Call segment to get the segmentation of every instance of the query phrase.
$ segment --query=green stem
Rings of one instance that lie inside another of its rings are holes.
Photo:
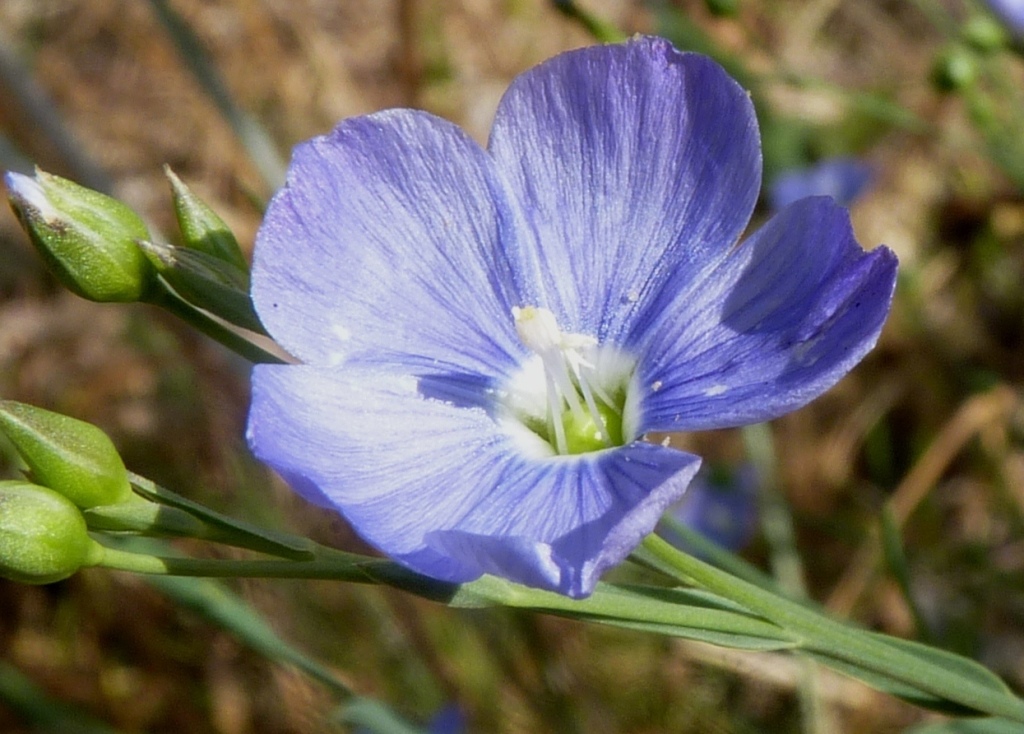
[[[133,501],[84,509],[83,514],[90,530],[96,532],[137,534],[153,537],[185,537],[228,545],[291,560],[308,560],[313,556],[308,547],[301,547],[293,543],[287,544],[265,533],[246,532],[239,528],[240,522],[228,527],[218,524],[209,524],[204,516],[198,516],[178,507],[159,504],[137,497]]]
[[[614,624],[619,622],[644,624],[652,626],[662,625],[668,628],[691,628],[716,631],[725,634],[755,637],[777,643],[774,648],[792,647],[801,643],[800,638],[770,622],[759,619],[743,610],[703,609],[697,606],[684,605],[637,594],[634,589],[599,583],[592,596],[582,599],[572,599],[557,593],[529,588],[491,576],[484,576],[473,582],[462,585],[449,604],[453,606],[477,607],[486,606],[503,606],[544,612],[575,618]]]
[[[680,538],[687,548],[692,549],[695,554],[707,560],[712,564],[732,575],[743,579],[768,591],[781,593],[775,580],[758,568],[741,557],[728,551],[699,532],[694,530],[668,513],[660,521],[663,527]]]
[[[1024,702],[1007,692],[1003,693],[946,670],[906,651],[903,647],[887,644],[883,638],[848,626],[817,613],[798,603],[774,595],[754,585],[736,578],[698,559],[680,552],[659,537],[651,535],[642,544],[643,551],[659,568],[685,583],[693,583],[740,605],[806,640],[804,649],[825,658],[844,662],[975,710],[1024,722]]]
[[[421,576],[395,563],[318,546],[316,559],[308,561],[207,559],[159,556],[126,551],[102,545],[104,552],[92,561],[92,565],[137,573],[155,575],[231,578],[242,577],[336,580],[349,582],[386,584],[432,600],[463,607],[508,606],[597,621],[620,626],[661,626],[666,633],[687,636],[686,630],[713,631],[722,635],[765,640],[765,650],[792,647],[802,642],[789,632],[740,610],[735,611],[680,604],[643,597],[626,589],[602,584],[590,598],[574,600],[555,593],[531,589],[487,576],[461,587]]]
[[[209,337],[255,364],[284,364],[285,360],[263,349],[165,288],[161,288],[149,301],[177,316]]]
[[[150,527],[146,526],[146,513],[140,512],[134,517],[130,516],[135,512],[130,506],[124,509],[114,507],[107,510],[97,508],[86,513],[91,528],[135,532],[143,534],[166,534],[212,541],[293,560],[312,560],[316,544],[309,539],[274,530],[269,530],[223,514],[175,493],[142,476],[129,472],[129,478],[133,489],[139,497],[159,508]],[[171,524],[171,518],[181,518],[180,512],[192,518],[191,529],[186,530],[184,521]],[[111,519],[122,522],[120,527],[110,527]],[[97,523],[105,518],[109,524],[104,528]]]
[[[104,545],[105,551],[92,565],[144,574],[217,578],[278,578],[336,580],[357,583],[386,584],[432,600],[446,601],[454,595],[457,586],[422,576],[390,561],[318,547],[318,557],[308,561],[249,559],[202,559],[160,556],[129,552]]]

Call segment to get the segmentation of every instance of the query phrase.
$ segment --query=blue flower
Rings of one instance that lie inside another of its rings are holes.
[[[841,157],[826,160],[806,168],[789,170],[779,175],[771,184],[768,194],[769,204],[773,211],[778,211],[799,200],[811,196],[831,196],[840,206],[848,206],[868,189],[873,177],[872,168],[866,163],[855,159]]]
[[[682,500],[668,511],[676,520],[727,550],[734,551],[742,550],[750,541],[756,532],[758,515],[757,494],[759,480],[755,467],[751,464],[744,464],[731,471],[711,471],[705,463],[689,486]],[[662,533],[666,540],[687,551],[692,552],[687,543],[670,528],[665,528]]]
[[[897,264],[888,248],[864,252],[853,237],[847,213],[827,198],[806,199],[784,210],[739,246],[761,186],[759,137],[749,96],[713,60],[679,52],[661,39],[641,39],[564,53],[517,77],[501,101],[486,150],[454,125],[424,112],[398,109],[345,120],[332,132],[296,147],[284,189],[272,200],[257,238],[252,279],[254,303],[269,332],[303,364],[256,366],[248,436],[253,451],[310,501],[338,510],[367,541],[419,573],[459,583],[487,573],[576,597],[588,595],[604,570],[621,562],[683,493],[700,464],[699,457],[642,440],[649,431],[698,431],[766,420],[801,406],[837,382],[875,343],[890,306]]]

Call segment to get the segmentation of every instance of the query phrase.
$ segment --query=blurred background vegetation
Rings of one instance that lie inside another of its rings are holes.
[[[891,245],[903,263],[894,311],[879,346],[854,373],[813,405],[772,425],[777,471],[763,500],[766,528],[745,551],[747,559],[805,580],[811,594],[837,614],[893,634],[921,639],[980,659],[1021,692],[1024,686],[1024,420],[1018,390],[1024,365],[1024,61],[981,4],[958,0],[621,0],[591,0],[579,6],[612,29],[667,35],[681,48],[713,53],[753,92],[765,137],[766,185],[784,171],[835,156],[854,156],[871,166],[872,185],[852,206],[855,229],[862,245]],[[0,0],[0,167],[23,170],[32,164],[120,196],[165,234],[175,231],[164,162],[213,205],[248,248],[292,144],[330,129],[339,119],[391,106],[417,106],[451,118],[483,143],[499,97],[513,76],[559,51],[595,42],[585,22],[538,0]],[[478,732],[899,732],[937,717],[820,670],[812,679],[792,657],[746,653],[514,612],[449,610],[391,590],[322,582],[253,581],[227,584],[265,617],[271,628],[361,695],[375,698],[421,726],[452,704]],[[171,586],[112,572],[88,571],[49,587],[26,587],[0,581],[0,732],[347,732],[335,716],[339,691],[279,660],[282,656],[225,622],[203,581]],[[305,505],[247,456],[242,436],[247,404],[247,364],[149,306],[94,305],[62,291],[45,271],[9,211],[0,211],[0,395],[93,421],[112,435],[131,469],[219,509],[345,548],[365,550],[341,519]],[[672,438],[727,466],[743,461],[746,450],[738,430]],[[0,472],[14,472],[14,460],[5,448]]]

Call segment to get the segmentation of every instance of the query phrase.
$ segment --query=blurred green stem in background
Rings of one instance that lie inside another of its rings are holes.
[[[574,0],[552,0],[552,5],[565,16],[577,22],[598,41],[604,43],[616,43],[626,40],[627,36],[613,24],[606,21],[597,15],[580,7]]]
[[[182,61],[231,127],[235,135],[246,151],[270,191],[275,191],[285,182],[285,166],[276,146],[261,124],[237,105],[223,80],[209,60],[200,40],[190,27],[165,0],[150,0],[150,4],[178,52]]]
[[[766,422],[742,427],[742,436],[748,456],[755,467],[759,481],[758,499],[762,530],[768,546],[772,570],[784,594],[790,598],[802,600],[808,598],[804,569],[797,547],[795,529],[789,505],[779,488],[778,467],[774,441],[770,425]],[[801,680],[798,689],[804,731],[808,734],[824,734],[832,729],[828,724],[828,713],[820,696],[817,672],[814,661],[803,659]]]

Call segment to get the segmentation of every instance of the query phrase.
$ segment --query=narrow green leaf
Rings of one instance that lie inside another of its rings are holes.
[[[164,309],[181,319],[207,336],[255,364],[282,364],[286,361],[282,356],[267,350],[237,331],[229,327],[220,320],[185,299],[167,284],[163,283],[151,293],[148,302]]]
[[[775,651],[795,648],[799,644],[782,630],[769,628],[769,636],[764,635],[764,622],[734,602],[701,590],[633,585],[608,585],[598,588],[602,595],[599,600],[617,598],[618,602],[634,606],[639,609],[650,608],[655,604],[665,604],[675,608],[687,607],[701,612],[696,625],[668,624],[643,620],[627,620],[597,615],[565,615],[608,625],[693,640],[732,648],[757,651]],[[753,624],[761,634],[745,634],[725,630],[735,628],[737,615]]]
[[[863,633],[890,646],[920,659],[923,667],[939,668],[947,672],[948,676],[959,678],[986,689],[992,693],[1014,699],[1014,695],[1002,680],[979,663],[952,653],[915,642],[868,632]],[[964,716],[979,715],[977,710],[917,688],[905,681],[900,681],[888,676],[844,660],[839,660],[825,653],[813,652],[813,656],[828,666],[866,683],[871,686],[921,707],[953,715]],[[914,670],[906,670],[906,680],[914,680]]]
[[[734,600],[803,641],[802,649],[834,668],[910,700],[923,696],[921,705],[945,709],[945,701],[954,702],[958,714],[968,710],[1013,719],[1024,724],[1024,701],[1009,693],[1000,680],[973,662],[923,645],[860,630],[829,618],[814,610],[745,582],[680,551],[655,535],[650,535],[643,542],[642,549],[652,564],[681,581],[695,584],[715,593]]]
[[[141,496],[148,500],[180,509],[223,531],[222,541],[229,542],[230,536],[237,536],[239,546],[295,560],[306,560],[314,558],[314,544],[309,540],[279,533],[224,515],[162,487],[147,479],[133,473],[128,473],[133,489]]]
[[[966,716],[979,715],[974,709],[952,702],[947,699],[916,688],[907,683],[852,663],[823,654],[811,652],[808,655],[828,668],[856,679],[879,691],[901,699],[919,707],[953,716]]]
[[[500,605],[546,612],[560,616],[696,640],[751,650],[777,650],[797,647],[801,640],[785,630],[751,613],[735,603],[714,594],[686,589],[660,587],[615,585],[599,583],[591,597],[575,600],[554,593],[532,589],[486,575],[478,580],[461,586],[449,602],[451,606],[475,607]]]
[[[876,638],[920,658],[924,663],[945,669],[950,673],[980,686],[986,687],[994,693],[1016,697],[1003,680],[978,662],[954,653],[913,641],[872,633]]]
[[[796,643],[762,637],[716,632],[702,628],[677,625],[639,622],[581,615],[571,615],[575,619],[627,629],[711,644],[717,646],[749,651],[766,652],[795,649]]]

